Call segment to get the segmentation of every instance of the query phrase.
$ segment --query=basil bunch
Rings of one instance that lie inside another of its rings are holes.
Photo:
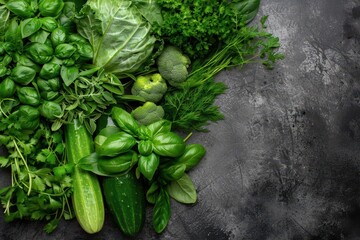
[[[138,170],[144,177],[150,181],[152,180],[160,164],[160,158],[177,158],[183,155],[186,145],[181,137],[171,131],[171,123],[165,120],[161,120],[147,126],[139,125],[130,113],[119,107],[112,108],[112,119],[116,126],[109,126],[101,130],[95,138],[95,153],[80,160],[79,165],[83,169],[92,171],[99,175],[107,176],[111,176],[115,174],[121,174],[127,171],[137,162]],[[114,165],[116,161],[120,166],[127,162],[127,168],[120,168],[117,173],[113,168],[110,172],[103,170],[109,168],[106,164]]]
[[[103,114],[105,109],[123,97],[124,93],[124,86],[117,77],[91,64],[93,59],[93,48],[89,41],[75,31],[75,22],[76,6],[74,2],[59,0],[10,0],[0,6],[0,12],[3,11],[0,17],[4,27],[0,29],[0,100],[7,98],[12,100],[2,101],[2,106],[6,115],[10,115],[22,105],[34,106],[41,116],[52,123],[51,129],[56,132],[64,122],[70,122],[77,117],[86,127],[89,132],[93,133],[96,128],[95,121]],[[0,117],[0,121],[5,121],[9,128],[15,125],[10,125],[7,120]]]
[[[190,178],[186,173],[198,164],[204,156],[206,152],[204,147],[199,144],[186,144],[182,138],[177,134],[171,131],[171,123],[166,120],[160,120],[149,125],[139,125],[133,117],[124,109],[117,107],[113,107],[111,116],[115,126],[108,126],[102,129],[95,138],[95,152],[81,159],[77,166],[84,170],[93,172],[98,175],[110,177],[125,174],[134,167],[136,167],[137,178],[144,177],[148,184],[149,188],[147,189],[146,196],[148,202],[154,204],[153,217],[153,226],[156,232],[160,233],[164,230],[168,223],[171,214],[170,197],[181,203],[188,204],[195,203],[197,199],[196,190]]]
[[[66,164],[62,131],[58,131],[63,123],[71,122],[75,118],[85,125],[90,132],[94,132],[96,127],[95,120],[102,114],[106,113],[107,107],[117,102],[117,98],[123,97],[124,87],[117,78],[92,65],[93,51],[92,45],[87,40],[76,33],[74,18],[76,14],[75,3],[61,0],[7,0],[0,3],[0,144],[6,154],[0,157],[0,166],[11,169],[12,185],[0,189],[2,193],[0,198],[4,211],[5,220],[10,222],[19,219],[46,220],[50,221],[43,229],[49,233],[54,230],[62,218],[69,219],[74,216],[69,200],[72,193],[71,168]],[[109,167],[105,169],[111,171]]]
[[[68,85],[78,77],[68,72],[74,72],[74,68],[78,69],[84,62],[92,62],[92,49],[88,41],[79,36],[71,37],[71,30],[68,26],[75,14],[75,5],[71,3],[65,3],[61,0],[42,0],[38,1],[10,0],[2,6],[3,13],[1,17],[3,27],[0,33],[0,100],[2,100],[2,109],[3,115],[0,116],[0,123],[2,131],[8,129],[13,132],[22,130],[35,131],[39,124],[40,116],[47,120],[54,121],[63,117],[66,105],[62,104],[63,97],[60,91],[63,82]],[[62,44],[67,44],[65,48],[60,46]]]

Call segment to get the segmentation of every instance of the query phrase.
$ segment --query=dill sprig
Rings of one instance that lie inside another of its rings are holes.
[[[222,44],[212,53],[205,59],[198,59],[193,62],[192,66],[192,70],[187,79],[181,87],[167,92],[162,105],[165,111],[165,117],[173,122],[173,127],[186,132],[195,131],[206,131],[206,127],[212,122],[221,121],[224,117],[218,106],[214,105],[216,98],[225,92],[226,86],[224,83],[215,81],[215,76],[221,71],[235,67],[240,68],[246,64],[259,62],[266,66],[268,69],[272,69],[277,60],[284,58],[283,54],[276,51],[280,46],[279,40],[280,39],[265,31],[265,25],[266,17],[261,19],[261,27],[253,26],[243,26],[237,33]]]

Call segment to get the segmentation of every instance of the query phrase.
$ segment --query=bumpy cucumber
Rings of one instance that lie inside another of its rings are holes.
[[[100,231],[103,227],[105,216],[104,204],[100,184],[97,176],[91,173],[75,167],[72,177],[73,181],[73,193],[72,198],[73,206],[77,220],[83,229],[88,233],[92,234]],[[76,164],[83,157],[88,155],[94,151],[93,141],[90,135],[84,126],[76,120],[71,124],[66,125],[65,132],[65,139],[66,151],[68,162]]]
[[[146,203],[145,194],[143,186],[140,180],[136,179],[135,174],[131,171],[125,175],[114,177],[109,177],[104,179],[102,183],[105,200],[109,209],[111,213],[118,225],[121,231],[126,235],[134,237],[141,231],[144,224],[145,219]]]

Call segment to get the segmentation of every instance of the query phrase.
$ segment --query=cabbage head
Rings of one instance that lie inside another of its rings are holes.
[[[104,68],[105,71],[120,76],[136,72],[151,55],[154,47],[155,37],[151,35],[151,25],[142,15],[131,1],[123,0],[88,0],[81,11],[81,15],[77,20],[77,28],[79,33],[84,37],[90,41],[94,51],[93,64],[100,68]]]

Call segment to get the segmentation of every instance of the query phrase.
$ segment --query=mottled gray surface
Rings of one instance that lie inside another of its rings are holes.
[[[211,125],[209,134],[194,134],[190,141],[203,143],[208,151],[204,160],[190,174],[197,187],[199,202],[193,206],[184,206],[172,201],[172,216],[168,227],[162,235],[156,235],[151,228],[151,219],[147,220],[144,230],[136,239],[223,240],[231,239],[258,240],[322,239],[327,240],[345,239],[350,240],[360,239],[360,45],[360,0],[263,0],[260,15],[269,15],[268,30],[280,37],[282,44],[281,50],[287,57],[272,71],[266,71],[262,66],[252,65],[240,70],[223,72],[217,77],[229,86],[228,92],[217,100],[226,117],[224,121]],[[124,239],[108,215],[105,227],[99,234],[86,235],[74,221],[64,222],[54,234],[47,236],[42,231],[42,224],[21,222],[6,224],[1,220],[0,229],[0,239],[89,239]]]

